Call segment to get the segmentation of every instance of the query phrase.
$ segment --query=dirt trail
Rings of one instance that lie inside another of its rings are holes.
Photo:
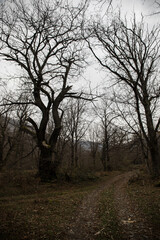
[[[115,185],[115,195],[114,193],[115,200],[115,204],[117,211],[119,222],[122,227],[123,235],[124,236],[123,240],[140,240],[151,239],[151,232],[149,228],[146,229],[144,219],[140,217],[138,211],[132,205],[126,193],[126,186],[130,178],[135,173],[129,172],[115,176],[110,179],[104,184],[93,191],[85,197],[76,215],[73,219],[71,224],[69,227],[67,235],[65,240],[92,240],[96,239],[96,233],[101,230],[99,225],[98,212],[99,199],[103,191],[111,186]]]
[[[117,180],[118,176],[108,180],[106,183],[100,186],[85,197],[82,203],[72,224],[69,229],[68,235],[66,239],[67,240],[94,240],[96,236],[96,233],[101,230],[98,225],[99,219],[97,214],[99,209],[98,208],[100,195],[103,191],[111,186]]]
[[[144,239],[152,240],[152,233],[151,229],[148,225],[145,218],[140,214],[137,207],[131,203],[131,201],[128,196],[126,192],[126,185],[128,184],[128,180],[132,178],[133,177],[135,173],[134,172],[130,172],[125,174],[119,179],[119,182],[115,184],[115,193],[114,191],[115,202],[116,210],[117,208],[118,217],[122,230],[122,234],[126,240],[146,240]]]

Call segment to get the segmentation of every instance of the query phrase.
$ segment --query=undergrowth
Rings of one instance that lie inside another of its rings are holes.
[[[144,218],[146,218],[149,227],[155,240],[160,238],[160,187],[156,187],[159,186],[157,182],[153,181],[149,176],[144,173],[142,173],[141,178],[134,182],[128,186],[128,193],[134,205],[135,203],[137,207],[138,206],[139,211],[141,212]]]

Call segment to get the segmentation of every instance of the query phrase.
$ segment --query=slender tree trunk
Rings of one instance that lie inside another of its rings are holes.
[[[103,170],[106,171],[107,171],[106,158],[106,157],[102,159],[103,166]]]
[[[103,166],[103,170],[106,171],[107,171],[107,167],[106,160],[107,157],[106,152],[106,144],[104,141],[102,149],[102,154],[101,159]]]
[[[102,162],[104,171],[111,171],[110,157],[109,152],[109,145],[107,137],[106,138],[106,139],[104,143],[103,142],[102,153]]]
[[[107,171],[111,171],[112,170],[111,165],[110,159],[109,150],[107,148]]]
[[[73,132],[71,135],[71,168],[75,167],[74,166],[74,162],[75,150],[74,139]]]
[[[92,154],[93,162],[93,166],[95,170],[96,167],[96,154]]]
[[[91,150],[91,156],[93,160],[93,167],[95,170],[96,166],[96,159],[97,151],[98,147],[96,143],[93,142],[93,144],[92,142],[90,146]]]
[[[74,144],[72,142],[71,147],[71,167],[74,167]]]
[[[75,146],[75,166],[78,167],[78,141],[76,139]]]
[[[3,144],[4,143],[0,142],[0,172],[2,170],[3,166]]]

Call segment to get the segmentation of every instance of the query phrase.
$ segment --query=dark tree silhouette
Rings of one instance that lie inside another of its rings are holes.
[[[22,101],[18,96],[11,100],[8,104],[32,105],[37,114],[32,114],[26,121],[22,128],[36,138],[40,152],[39,165],[39,174],[42,181],[46,181],[56,177],[56,169],[58,165],[56,158],[56,148],[57,140],[60,134],[63,114],[60,107],[64,99],[70,97],[82,97],[82,95],[72,91],[72,85],[79,75],[84,63],[84,56],[82,50],[83,45],[82,41],[81,32],[83,25],[83,17],[85,10],[86,2],[75,7],[68,6],[67,1],[44,1],[30,0],[29,2],[15,0],[10,4],[5,4],[1,13],[0,20],[0,29],[1,33],[0,38],[2,45],[0,56],[8,62],[12,62],[19,66],[21,70],[21,76],[18,77],[21,84],[21,97],[27,96],[26,101]],[[47,128],[50,117],[53,118],[54,124],[53,128],[47,133]]]
[[[153,176],[159,176],[160,172],[160,159],[157,133],[160,123],[160,119],[158,115],[159,100],[160,94],[160,89],[158,81],[159,48],[159,28],[154,28],[150,31],[145,27],[143,22],[138,24],[134,18],[131,26],[128,26],[126,21],[123,21],[119,18],[113,21],[110,26],[104,25],[100,23],[95,23],[93,27],[93,34],[96,40],[96,44],[89,43],[89,46],[93,54],[103,68],[109,71],[114,77],[115,82],[120,84],[124,90],[121,91],[129,90],[127,102],[131,104],[134,110],[137,114],[138,123],[141,131],[150,151],[152,166]],[[104,52],[97,52],[97,47]]]

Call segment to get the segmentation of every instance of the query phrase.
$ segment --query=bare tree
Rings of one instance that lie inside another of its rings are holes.
[[[101,99],[101,101],[100,105],[96,106],[95,109],[96,117],[97,115],[100,120],[101,132],[101,141],[102,145],[101,154],[101,159],[104,171],[108,170],[109,172],[111,169],[111,160],[110,153],[111,149],[113,146],[113,137],[115,133],[115,127],[113,123],[113,121],[116,117],[112,111],[111,113],[111,108],[110,108],[112,103],[108,100],[104,99]]]
[[[66,112],[66,117],[65,115],[64,121],[66,120],[65,126],[68,133],[69,141],[70,139],[71,155],[71,167],[78,167],[78,146],[80,141],[84,136],[88,128],[88,124],[89,125],[86,119],[85,120],[86,114],[86,103],[85,101],[81,99],[75,100],[71,99],[73,100],[69,101],[67,105],[68,105]]]
[[[66,1],[43,1],[31,0],[28,2],[15,0],[11,4],[4,6],[3,13],[0,17],[0,28],[1,34],[0,38],[3,48],[0,53],[1,57],[10,62],[14,62],[21,70],[21,75],[19,79],[21,82],[21,94],[27,96],[27,101],[23,101],[18,97],[11,100],[8,104],[30,105],[36,108],[37,114],[25,119],[32,127],[25,125],[22,127],[37,139],[37,144],[40,150],[39,167],[39,172],[41,180],[45,181],[56,176],[56,168],[58,164],[55,157],[57,140],[60,134],[63,113],[59,108],[65,98],[70,97],[80,97],[77,93],[72,91],[72,86],[74,79],[79,75],[84,63],[84,56],[82,50],[83,42],[82,44],[81,30],[83,26],[83,19],[86,3],[82,3],[76,7],[70,7]],[[54,126],[48,139],[47,126],[51,115],[54,122]]]
[[[97,123],[93,123],[95,124],[91,126],[89,130],[89,137],[90,153],[93,160],[93,166],[95,170],[96,167],[96,158],[98,151],[100,147],[100,129]]]
[[[11,108],[9,107],[4,107],[6,108],[1,108],[0,117],[0,171],[6,165],[9,158],[13,150],[14,144],[15,131],[15,127],[12,125],[10,116],[11,114]]]
[[[0,165],[0,169],[18,166],[20,169],[22,166],[22,160],[27,157],[29,163],[29,156],[31,156],[33,152],[36,148],[36,143],[34,139],[32,142],[32,138],[28,134],[23,131],[22,130],[23,126],[25,122],[26,118],[28,118],[31,113],[28,105],[16,105],[16,107],[12,105],[13,106],[1,106],[0,111]],[[30,165],[32,166],[31,167],[36,164],[34,163]],[[33,161],[33,157],[31,163],[36,161],[35,160]]]
[[[152,164],[153,176],[159,176],[160,172],[160,160],[157,133],[160,123],[160,119],[158,115],[159,105],[160,89],[158,81],[159,48],[159,28],[154,28],[151,30],[146,29],[143,22],[139,23],[134,19],[131,26],[128,26],[126,21],[122,21],[119,17],[118,20],[114,20],[108,27],[99,23],[94,24],[93,29],[98,48],[103,50],[104,56],[98,54],[96,47],[89,43],[89,46],[92,52],[103,68],[109,71],[114,77],[116,83],[120,83],[125,92],[126,86],[129,89],[130,95],[128,99],[134,108],[136,112],[139,126],[150,151]]]
[[[134,96],[132,96],[132,91],[128,85],[126,90],[124,87],[124,85],[122,86],[118,84],[118,87],[116,84],[116,94],[115,91],[112,98],[113,106],[112,110],[117,117],[122,124],[123,122],[123,128],[127,135],[131,142],[132,140],[134,146],[134,141],[137,145],[137,147],[141,153],[140,155],[143,155],[143,161],[145,162],[149,169],[150,163],[148,153],[148,147],[142,133],[137,116],[137,112],[135,110],[134,100]],[[145,123],[145,118],[144,114],[141,114],[141,118],[143,119],[143,123]],[[139,158],[142,158],[142,157],[139,156]],[[138,154],[137,157],[138,159]]]
[[[30,105],[24,105],[16,105],[14,113],[14,116],[12,113],[12,121],[16,122],[15,123],[16,133],[15,142],[14,153],[14,158],[15,158],[12,165],[18,165],[20,169],[21,167],[22,169],[22,163],[27,157],[28,161],[30,157],[33,156],[34,151],[35,151],[37,146],[36,139],[31,136],[30,131],[32,131],[34,130],[28,127],[30,126],[27,127],[26,123],[25,123],[28,118],[33,114],[33,112],[30,108]],[[32,158],[32,162],[35,162],[35,159]],[[23,100],[25,101],[27,99],[22,99],[23,102]],[[33,167],[34,163],[33,163],[31,167]]]

